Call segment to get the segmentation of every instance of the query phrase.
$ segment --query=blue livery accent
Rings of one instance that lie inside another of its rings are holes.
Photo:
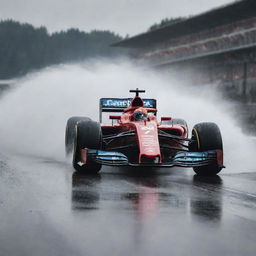
[[[189,162],[194,163],[198,162],[207,161],[215,160],[217,155],[215,151],[208,151],[206,152],[180,152],[175,155],[173,159],[173,163],[180,162],[185,162],[183,163]]]
[[[100,100],[100,105],[102,110],[113,109],[114,108],[120,109],[124,109],[129,107],[132,100],[132,98],[103,98],[101,99]],[[149,108],[156,108],[156,100],[154,99],[143,99],[144,105],[144,107]]]
[[[161,163],[129,163],[128,158],[123,154],[119,152],[105,151],[100,150],[88,149],[88,156],[91,160],[104,165],[115,166],[135,166],[168,167],[178,166],[183,167],[188,167],[203,166],[216,161],[217,159],[217,155],[216,151],[196,152],[178,152],[173,158],[171,162]]]
[[[87,156],[97,162],[108,165],[126,165],[128,164],[128,160],[126,156],[123,154],[119,152],[106,151],[89,149],[87,154],[89,155]]]

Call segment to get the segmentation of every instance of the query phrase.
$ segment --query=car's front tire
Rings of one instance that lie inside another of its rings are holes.
[[[96,163],[92,161],[88,160],[86,164],[82,165],[79,165],[79,162],[81,162],[81,150],[85,148],[94,149],[101,149],[102,145],[102,134],[101,127],[99,123],[91,120],[84,120],[86,121],[81,121],[76,124],[75,128],[74,143],[73,162],[73,166],[77,171],[82,172],[88,174],[94,174],[99,172],[101,168],[101,164]]]
[[[223,151],[223,146],[221,133],[219,128],[215,123],[207,122],[203,122],[205,123],[200,123],[195,125],[192,131],[192,134],[191,141],[189,144],[189,150],[193,152],[201,152],[211,150],[219,150]],[[210,176],[215,175],[220,172],[223,167],[218,165],[218,163],[214,163],[207,166],[195,167],[193,168],[195,172],[199,175],[206,176]]]
[[[91,120],[90,118],[86,117],[81,117],[76,116],[69,118],[66,125],[65,136],[65,146],[66,156],[69,156],[72,152],[74,147],[73,142],[74,144],[75,128],[78,122],[84,121],[88,121]]]

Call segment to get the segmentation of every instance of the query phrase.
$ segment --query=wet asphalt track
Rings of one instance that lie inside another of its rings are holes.
[[[69,164],[31,157],[20,156],[2,157],[0,172],[0,255],[40,256],[103,255],[212,255],[242,256],[256,255],[256,173],[225,174],[225,170],[220,176],[213,178],[200,178],[194,175],[192,169],[182,169],[162,170],[155,172],[145,172],[138,174],[129,170],[120,171],[116,168],[106,168],[97,176],[82,176],[75,173]]]

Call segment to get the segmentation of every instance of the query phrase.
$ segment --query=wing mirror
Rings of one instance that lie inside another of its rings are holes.
[[[121,116],[119,115],[110,115],[109,118],[110,119],[112,120],[112,127],[114,124],[114,120],[118,120],[117,121],[121,119]]]
[[[121,118],[121,116],[119,115],[111,115],[108,117],[112,120],[120,120]]]
[[[161,121],[169,121],[173,118],[170,117],[161,117]]]

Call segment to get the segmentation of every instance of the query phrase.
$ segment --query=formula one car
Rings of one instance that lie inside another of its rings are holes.
[[[207,122],[196,124],[192,130],[192,136],[188,139],[188,128],[186,122],[182,119],[178,119],[170,117],[161,117],[160,121],[157,120],[156,99],[143,99],[138,95],[146,91],[137,89],[129,91],[137,95],[133,98],[104,98],[100,99],[100,122],[94,121],[86,117],[72,117],[67,121],[65,142],[67,155],[73,153],[73,166],[75,170],[87,173],[96,173],[100,170],[102,165],[115,166],[125,166],[151,168],[170,167],[193,167],[194,171],[199,175],[216,175],[223,167],[223,149],[221,133],[218,127],[215,123]],[[112,120],[112,124],[106,125],[102,124],[102,112],[122,112],[122,115],[110,115],[108,118]]]

